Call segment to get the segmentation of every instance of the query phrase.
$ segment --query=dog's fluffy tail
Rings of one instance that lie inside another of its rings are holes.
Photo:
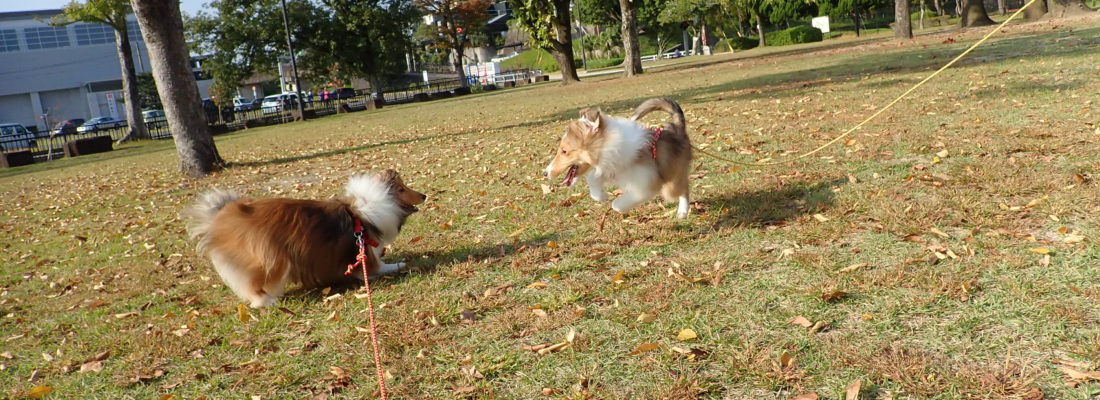
[[[686,132],[684,113],[678,103],[671,99],[667,98],[654,98],[646,101],[639,105],[630,120],[639,120],[652,111],[663,111],[671,115],[671,119],[670,123],[675,130],[679,132]]]
[[[183,216],[188,219],[188,230],[189,234],[192,239],[199,239],[198,248],[200,253],[204,251],[206,242],[205,237],[208,232],[214,217],[221,209],[227,205],[240,199],[241,197],[238,193],[226,190],[216,189],[207,192],[203,194],[195,205],[183,212]]]

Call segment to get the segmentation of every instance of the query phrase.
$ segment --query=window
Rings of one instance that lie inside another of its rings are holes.
[[[99,44],[114,43],[114,30],[110,26],[102,24],[76,24],[74,28],[77,44],[82,46]]]
[[[19,51],[19,46],[15,30],[11,29],[0,30],[0,52],[10,52]]]
[[[32,50],[37,49],[45,49],[62,47],[66,47],[70,45],[66,27],[41,27],[39,28],[25,28],[24,31],[25,40],[27,44],[27,48]]]
[[[127,29],[129,40],[132,42],[142,41],[143,40],[139,26],[136,21],[127,20]]]

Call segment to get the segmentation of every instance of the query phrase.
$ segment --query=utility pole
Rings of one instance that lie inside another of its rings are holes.
[[[296,59],[294,51],[289,26],[286,4],[286,0],[281,0],[282,10],[282,14],[291,64],[294,81],[296,97],[295,101],[299,120],[305,120],[303,107],[302,96],[300,88],[300,81],[296,64]]]
[[[582,24],[579,18],[579,7],[576,7],[574,2],[573,5],[573,13],[576,18],[576,24],[577,28],[581,31],[580,39],[582,60],[583,69],[588,73],[587,57],[585,48],[584,43],[584,39],[587,33],[584,29]]]

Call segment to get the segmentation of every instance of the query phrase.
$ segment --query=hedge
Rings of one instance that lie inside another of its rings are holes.
[[[765,37],[767,46],[780,46],[796,44],[822,41],[823,37],[822,33],[819,29],[808,26],[799,26],[780,31],[766,33]]]
[[[758,38],[752,37],[739,37],[735,36],[720,40],[715,44],[715,49],[719,51],[723,51],[726,49],[730,49],[733,51],[746,50],[754,48],[758,46],[759,42]]]

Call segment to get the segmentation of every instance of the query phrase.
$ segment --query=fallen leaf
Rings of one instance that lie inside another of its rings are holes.
[[[477,314],[473,311],[468,309],[464,309],[460,314],[461,322],[466,323],[474,323],[477,319]]]
[[[333,310],[326,318],[326,320],[331,322],[335,322],[340,320],[340,317],[337,311]]]
[[[823,215],[818,213],[819,214],[813,214],[813,218],[820,222],[825,222],[829,221],[829,218],[828,218]]]
[[[828,292],[821,295],[821,299],[826,302],[833,302],[841,299],[848,295],[847,293],[842,291],[835,291],[831,292]]]
[[[867,266],[869,264],[865,263],[856,263],[858,264],[853,264],[841,269],[836,272],[839,273],[845,273],[852,272],[856,270]]]
[[[811,334],[820,332],[821,331],[828,327],[828,323],[827,323],[823,321],[818,321],[812,327],[811,326],[809,331]]]
[[[78,372],[80,373],[93,372],[100,372],[103,368],[102,361],[97,360],[95,361],[91,361],[83,363],[80,368]]]
[[[689,328],[684,328],[679,332],[677,336],[677,340],[682,341],[686,341],[698,338],[698,336],[695,331]]]
[[[238,313],[238,317],[239,321],[243,323],[247,323],[251,319],[251,315],[244,304],[238,303],[237,309]]]
[[[808,393],[803,393],[791,398],[791,400],[818,400],[820,397],[816,393],[812,392]]]
[[[628,353],[627,356],[630,356],[643,353],[652,351],[658,349],[659,345],[656,343],[649,342],[643,343],[638,345],[635,349]]]
[[[544,194],[550,194],[552,191],[551,187],[549,185],[545,184],[540,184],[541,189]]]
[[[625,282],[625,271],[623,270],[619,270],[614,276],[611,281],[616,284],[621,284]]]
[[[540,318],[544,318],[548,316],[547,312],[545,310],[538,308],[532,310],[533,314]]]
[[[1049,249],[1045,247],[1040,247],[1038,248],[1030,248],[1029,251],[1037,254],[1041,254],[1045,255],[1051,253]]]
[[[795,359],[787,352],[783,352],[779,360],[779,366],[783,369],[788,369],[794,366]]]
[[[541,289],[546,288],[547,284],[543,282],[539,281],[536,281],[526,286],[526,288]]]
[[[1081,371],[1071,367],[1065,366],[1058,366],[1057,368],[1068,376],[1072,380],[1080,382],[1086,382],[1092,380],[1096,380],[1100,381],[1100,371]]]
[[[26,395],[26,397],[37,399],[42,398],[54,391],[54,389],[52,386],[48,386],[42,385],[44,386],[37,386],[31,389]]]
[[[861,387],[861,380],[857,379],[847,386],[846,391],[845,400],[858,400]]]
[[[571,343],[575,341],[576,337],[576,333],[575,329],[571,328],[566,337],[566,342]]]
[[[553,249],[553,248],[557,248],[560,246],[555,241],[551,240],[552,241],[548,241],[546,244],[547,247]]]
[[[645,313],[641,313],[637,318],[637,322],[648,323],[653,322],[656,318],[656,316],[652,314]]]
[[[807,328],[813,327],[813,323],[803,316],[799,315],[788,320],[788,322],[794,324]]]

